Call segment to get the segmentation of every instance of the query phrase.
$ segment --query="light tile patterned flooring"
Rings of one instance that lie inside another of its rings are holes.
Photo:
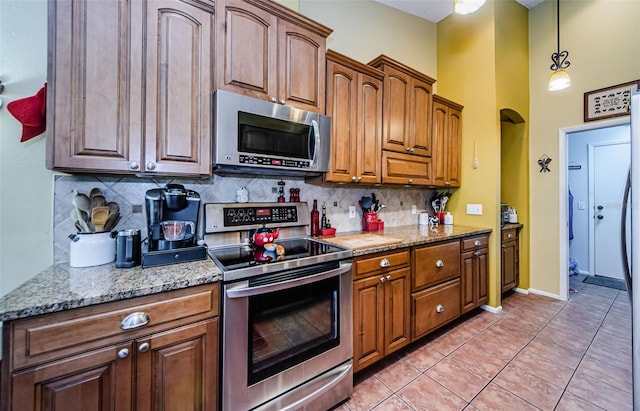
[[[503,299],[503,313],[480,312],[468,319],[449,326],[441,332],[357,374],[354,379],[354,392],[349,400],[337,407],[335,411],[376,410],[566,410],[632,410],[631,345],[631,306],[626,292],[583,283],[582,276],[570,277],[570,287],[578,291],[566,302],[536,295],[511,294]]]

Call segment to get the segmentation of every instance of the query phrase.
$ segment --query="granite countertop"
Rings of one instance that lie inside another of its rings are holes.
[[[0,322],[51,313],[103,303],[154,294],[219,281],[221,277],[221,271],[209,257],[206,260],[146,268],[137,267],[124,269],[117,269],[113,263],[93,267],[73,268],[66,263],[53,265],[26,282],[0,299]],[[386,240],[390,238],[398,240],[392,244],[377,245],[373,242],[365,247],[352,250],[354,257],[369,254],[481,234],[490,233],[492,229],[458,225],[433,227],[413,225],[411,226],[389,227],[382,231],[369,233],[357,232],[344,232],[328,237],[318,237],[322,241],[341,245],[334,240],[343,237],[364,234],[376,234]]]
[[[414,225],[408,226],[390,227],[386,228],[382,231],[366,233],[360,232],[346,232],[338,233],[334,236],[319,237],[320,241],[341,245],[339,242],[340,237],[357,235],[358,234],[375,234],[400,240],[399,242],[392,244],[386,244],[378,246],[373,245],[369,247],[353,250],[353,257],[408,247],[444,241],[482,234],[490,233],[493,229],[459,225],[453,225],[441,225],[434,227]]]
[[[208,256],[205,260],[153,267],[116,268],[114,263],[91,267],[74,268],[65,263],[52,265],[0,299],[0,321],[5,321],[61,311],[97,304],[153,294],[219,281],[221,277],[221,271]]]

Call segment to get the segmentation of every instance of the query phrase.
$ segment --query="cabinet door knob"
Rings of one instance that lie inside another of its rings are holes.
[[[446,185],[450,185],[451,184],[450,181],[446,181],[445,184]]]
[[[277,103],[277,99],[275,97],[271,97],[271,102],[273,103]]]
[[[413,182],[413,179],[409,179],[408,182],[410,184],[414,183]]]
[[[139,164],[136,162],[134,161],[129,163],[129,167],[131,170],[135,170],[139,169]]]
[[[414,148],[410,148],[409,150],[412,154],[414,152]]]
[[[285,101],[283,98],[281,101],[280,99],[280,104],[283,105],[285,105]]]
[[[138,351],[142,353],[146,352],[149,350],[150,346],[148,342],[144,342],[138,346]]]
[[[129,354],[129,349],[125,348],[123,348],[117,352],[117,356],[122,359],[127,358]]]
[[[156,167],[156,166],[155,162],[147,162],[146,165],[146,169],[150,171],[154,170]]]
[[[391,275],[386,275],[386,279],[387,281],[391,281],[392,279]]]
[[[436,267],[440,268],[444,266],[444,262],[441,260],[437,260],[435,266],[436,264]]]
[[[406,151],[409,152],[411,151],[411,148],[410,147],[406,147]]]
[[[385,281],[385,277],[383,276],[384,277],[380,277],[380,280],[383,284]]]
[[[475,246],[480,246],[481,244],[482,243],[478,240],[475,240],[474,245]]]
[[[356,176],[352,176],[352,179],[351,177],[352,182],[357,182],[357,177]]]
[[[122,330],[126,330],[133,329],[147,325],[150,321],[149,315],[143,312],[135,312],[130,314],[121,321],[120,327]]]
[[[481,253],[481,251],[475,251],[473,254],[476,256],[480,255]]]
[[[389,260],[385,258],[383,258],[380,262],[380,267],[385,268],[390,266],[391,265]]]
[[[357,181],[360,182],[361,182],[362,178],[362,176],[358,176]]]
[[[436,312],[438,313],[442,313],[444,311],[444,307],[440,304],[439,303],[436,307]]]
[[[512,234],[510,232],[507,236],[507,238],[512,238]]]

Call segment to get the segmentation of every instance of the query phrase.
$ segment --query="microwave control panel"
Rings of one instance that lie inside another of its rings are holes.
[[[224,227],[261,224],[291,222],[298,222],[297,209],[296,205],[284,206],[259,207],[229,208],[224,209]]]
[[[311,165],[311,162],[306,160],[293,160],[271,157],[261,156],[239,155],[239,164],[272,166],[281,167],[301,169],[309,169]]]

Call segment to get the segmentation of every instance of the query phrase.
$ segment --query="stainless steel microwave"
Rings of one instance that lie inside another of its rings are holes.
[[[318,175],[329,170],[331,118],[328,116],[221,90],[217,90],[214,95],[214,125],[213,164],[214,172],[287,176],[303,176]]]

